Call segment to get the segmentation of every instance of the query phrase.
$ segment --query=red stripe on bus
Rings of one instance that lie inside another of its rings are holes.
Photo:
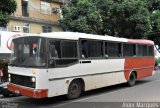
[[[14,93],[18,93],[22,95],[30,97],[39,99],[42,98],[46,98],[47,96],[47,94],[48,90],[46,89],[41,89],[35,90],[37,89],[31,89],[24,87],[18,86],[10,83],[8,86],[8,90]]]
[[[130,43],[140,44],[153,45],[154,45],[154,42],[149,40],[145,40],[135,39],[128,39],[129,44]]]
[[[124,70],[125,68],[124,74],[127,81],[129,78],[130,73],[133,69],[134,70],[137,72],[137,79],[140,79],[148,76],[152,76],[152,73],[154,69],[154,58],[150,57],[151,58],[126,58],[125,61]]]

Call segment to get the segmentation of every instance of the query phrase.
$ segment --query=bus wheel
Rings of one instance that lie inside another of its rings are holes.
[[[81,83],[78,81],[72,81],[70,85],[69,86],[68,90],[68,94],[66,95],[68,99],[73,99],[79,97],[81,93],[82,89]]]
[[[127,83],[130,87],[131,86],[135,85],[136,81],[136,74],[133,72],[132,72],[129,79]]]

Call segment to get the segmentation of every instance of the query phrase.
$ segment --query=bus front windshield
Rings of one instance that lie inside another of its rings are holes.
[[[19,38],[13,39],[12,44],[12,51],[10,61],[10,65],[14,66],[31,67],[42,67],[46,66],[46,49],[45,44],[46,46],[45,42],[46,42],[44,38],[36,37],[23,37]]]

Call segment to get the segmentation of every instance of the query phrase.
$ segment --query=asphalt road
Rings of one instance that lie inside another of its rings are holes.
[[[0,95],[0,99],[1,105],[0,103],[0,108],[160,108],[160,71],[157,71],[154,76],[150,77],[140,80],[137,81],[135,86],[131,87],[126,86],[126,84],[121,84],[103,88],[102,89],[94,90],[82,94],[82,96],[77,99],[71,100],[67,100],[65,96],[61,96],[50,98],[37,100],[23,96],[17,97],[13,97],[13,96],[5,98],[1,96]]]

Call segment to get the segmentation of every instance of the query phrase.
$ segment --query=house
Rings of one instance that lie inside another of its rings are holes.
[[[58,21],[62,16],[61,10],[60,6],[68,1],[66,0],[16,0],[17,4],[17,8],[15,12],[10,16],[10,19],[8,25],[5,27],[1,27],[0,30],[1,31],[20,32],[27,33],[38,33],[53,32],[62,31],[62,29],[58,22]]]

